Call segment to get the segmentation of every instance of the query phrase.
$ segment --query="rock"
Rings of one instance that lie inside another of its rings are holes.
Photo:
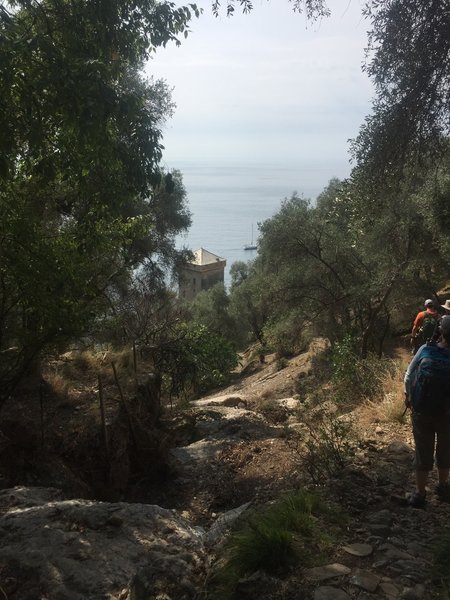
[[[219,516],[205,536],[205,543],[209,545],[215,545],[221,542],[229,529],[244,511],[250,506],[251,502],[247,502],[239,507],[231,510]]]
[[[343,547],[344,551],[352,555],[360,557],[365,557],[371,555],[373,551],[373,547],[371,545],[367,544],[358,543],[354,543]]]
[[[387,525],[373,524],[371,524],[368,526],[373,535],[373,537],[380,539],[385,539],[391,532],[391,528]]]
[[[191,402],[191,405],[196,407],[217,406],[226,407],[243,408],[247,408],[247,400],[240,396],[233,394],[228,394],[224,395],[218,396],[213,397],[205,398]]]
[[[373,524],[386,526],[391,527],[393,520],[393,516],[392,512],[386,509],[381,510],[368,515],[367,519],[369,523]]]
[[[314,600],[351,600],[351,597],[344,591],[338,588],[330,586],[321,586],[315,590],[314,595]]]
[[[289,397],[287,398],[277,399],[273,400],[274,404],[282,408],[284,408],[288,410],[296,410],[300,405],[301,404],[299,398]]]
[[[380,587],[384,593],[388,598],[396,598],[399,596],[400,592],[401,591],[399,587],[394,584],[390,582],[380,582]]]
[[[386,451],[389,453],[396,454],[400,454],[405,453],[409,454],[413,453],[411,447],[403,442],[399,441],[393,441],[387,446]]]
[[[279,581],[262,571],[257,571],[248,577],[240,579],[237,584],[235,592],[232,596],[244,600],[253,600],[256,598],[271,598],[275,596],[276,591],[279,587]]]
[[[397,548],[393,545],[389,543],[386,543],[379,546],[379,551],[384,552],[386,557],[387,558],[393,560],[403,559],[408,560],[413,558],[411,555],[404,551]]]
[[[307,579],[319,580],[323,580],[341,576],[349,574],[351,571],[351,569],[342,564],[336,563],[331,564],[312,568],[305,570],[304,574]]]
[[[187,446],[171,449],[171,455],[178,461],[184,465],[191,463],[195,464],[201,462],[207,462],[217,457],[220,453],[222,451],[224,442],[221,440],[213,440],[203,439]]]
[[[162,590],[173,599],[194,597],[194,591],[199,589],[209,560],[204,545],[202,532],[192,526],[176,512],[153,505],[98,502],[80,499],[64,500],[58,491],[23,487],[0,491],[0,505],[9,507],[0,518],[0,564],[9,566],[8,577],[16,580],[18,588],[9,596],[31,600],[35,598],[57,598],[61,600],[96,600],[113,597],[132,583],[130,592],[135,598],[154,597],[146,594],[151,581],[152,590]]]
[[[406,588],[402,591],[401,595],[401,599],[404,600],[422,600],[425,596],[424,597],[425,589],[421,586],[417,586],[414,588]]]
[[[402,559],[397,561],[395,566],[407,577],[419,583],[424,580],[429,573],[429,568],[427,564],[422,561],[418,559],[412,560],[406,560]]]
[[[357,569],[353,575],[350,580],[352,584],[365,590],[372,593],[375,592],[381,580],[381,577],[369,571]]]

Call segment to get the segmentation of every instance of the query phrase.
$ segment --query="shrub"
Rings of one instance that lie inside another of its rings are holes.
[[[373,401],[369,401],[367,406],[372,416],[382,421],[403,423],[405,419],[404,386],[403,379],[405,368],[402,364],[396,362],[394,371],[385,373],[381,381],[382,390],[379,398]]]
[[[182,323],[178,326],[173,338],[161,352],[158,358],[158,368],[163,377],[164,385],[170,396],[189,397],[194,394],[203,393],[224,383],[231,370],[238,365],[237,355],[230,343],[220,336],[212,332],[204,325],[190,325]]]
[[[364,399],[374,399],[381,396],[383,389],[383,382],[386,375],[395,371],[395,360],[379,358],[374,355],[370,355],[363,359],[359,356],[357,352],[355,339],[347,335],[341,342],[336,342],[331,352],[332,370],[332,381],[335,391],[335,396],[339,403],[352,405],[360,402]]]
[[[261,569],[271,574],[281,575],[291,566],[297,564],[307,566],[320,560],[333,543],[336,533],[338,520],[337,513],[322,501],[319,496],[308,491],[299,490],[286,495],[268,507],[250,514],[239,521],[238,528],[227,540],[214,580],[222,594],[227,591],[226,597],[232,597],[232,590],[240,579]]]
[[[323,405],[323,407],[308,418],[303,415],[303,422],[304,428],[302,433],[298,433],[287,438],[289,444],[298,454],[303,467],[310,477],[313,484],[322,484],[331,477],[336,477],[342,469],[346,466],[353,455],[357,437],[352,421],[346,416],[340,416],[330,411],[330,407]]]
[[[273,320],[266,325],[264,329],[264,338],[267,344],[276,352],[279,358],[290,357],[306,349],[311,337],[305,328],[304,319],[293,312],[285,317],[277,320]]]
[[[281,358],[277,358],[275,365],[275,370],[276,372],[281,370],[287,367],[289,363],[287,359],[284,357],[279,357]]]

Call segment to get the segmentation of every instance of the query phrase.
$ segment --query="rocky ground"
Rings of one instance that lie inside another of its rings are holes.
[[[324,344],[316,340],[309,351],[281,365],[271,356],[263,364],[249,363],[245,376],[220,393],[195,401],[181,413],[167,412],[164,418],[178,444],[170,450],[170,476],[156,484],[144,480],[135,482],[119,502],[100,502],[89,499],[70,500],[55,489],[26,486],[4,489],[0,494],[0,597],[10,600],[157,599],[206,598],[205,583],[217,549],[234,520],[250,506],[270,501],[283,491],[310,483],[302,467],[302,452],[293,443],[306,415],[302,396]],[[305,570],[293,570],[286,578],[277,579],[258,572],[239,582],[237,598],[325,600],[366,600],[385,599],[426,600],[439,597],[437,583],[433,579],[433,547],[448,520],[450,509],[434,497],[432,479],[427,510],[408,508],[405,494],[413,488],[412,443],[409,423],[383,419],[372,405],[363,404],[351,413],[357,431],[351,457],[344,469],[316,486],[319,492],[340,505],[348,517],[346,529],[328,562]]]

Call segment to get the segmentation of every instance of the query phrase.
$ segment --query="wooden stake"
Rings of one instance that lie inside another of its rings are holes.
[[[137,390],[138,381],[137,380],[137,363],[136,344],[134,340],[133,343],[133,362],[134,374],[135,386]]]
[[[44,447],[44,392],[44,381],[41,379],[39,386],[39,391],[40,411],[40,415],[41,435],[41,449],[45,448]]]
[[[103,439],[106,455],[109,461],[109,442],[107,432],[105,413],[104,406],[103,392],[103,388],[102,379],[100,374],[98,374],[98,378],[99,398],[101,418]]]
[[[115,382],[118,389],[121,400],[122,405],[126,414],[132,439],[136,446],[136,439],[133,428],[132,424],[131,415],[124,397],[120,383],[118,379],[116,368],[114,362],[111,363],[114,375]]]

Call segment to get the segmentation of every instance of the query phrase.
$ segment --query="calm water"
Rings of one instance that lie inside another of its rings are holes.
[[[184,184],[188,193],[188,201],[192,216],[192,226],[187,234],[178,240],[178,246],[188,246],[192,251],[202,247],[209,251],[226,259],[225,284],[230,282],[229,269],[234,261],[249,261],[256,256],[257,251],[245,251],[244,246],[251,242],[252,230],[255,244],[258,236],[258,224],[273,216],[279,209],[283,199],[291,196],[292,192],[297,191],[299,195],[313,199],[319,194],[333,175],[311,169],[301,171],[297,168],[256,166],[211,166],[197,163],[176,166],[182,172]]]

